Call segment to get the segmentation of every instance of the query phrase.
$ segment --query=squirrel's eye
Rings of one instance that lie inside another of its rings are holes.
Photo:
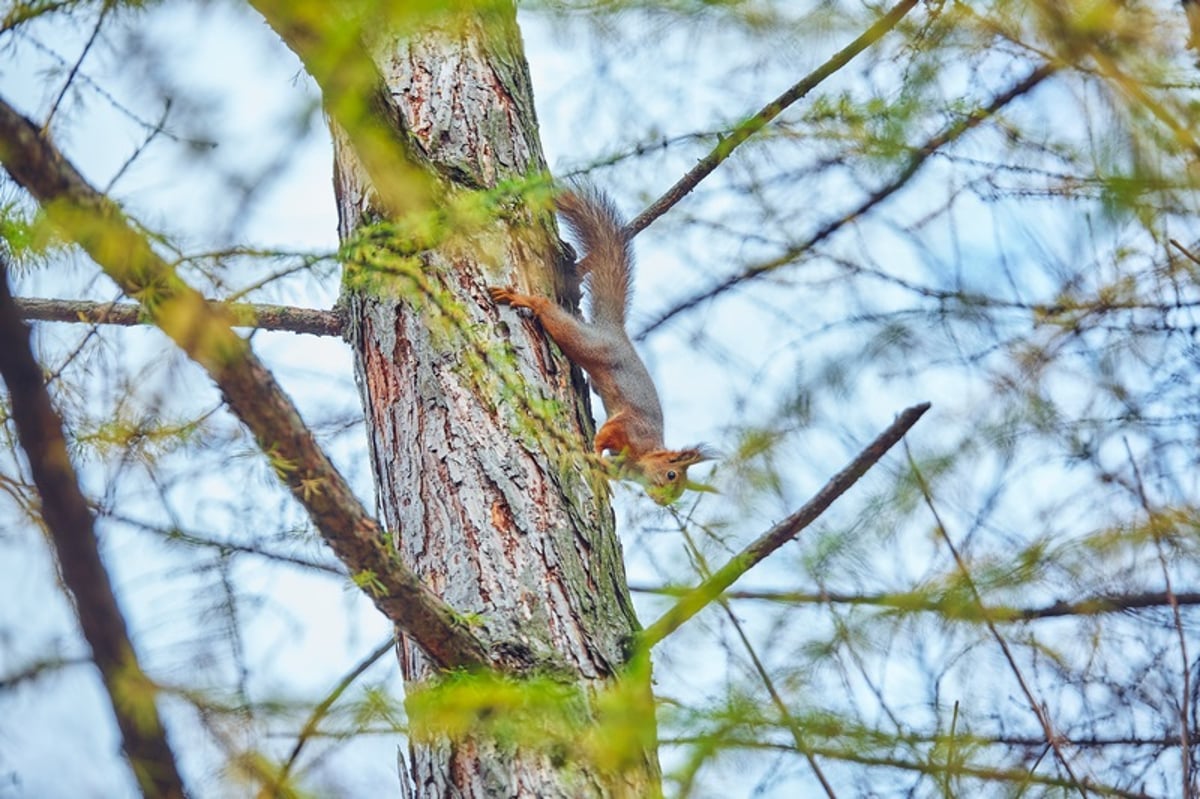
[[[666,473],[666,477],[668,481],[674,481],[677,476],[676,471],[671,470]]]

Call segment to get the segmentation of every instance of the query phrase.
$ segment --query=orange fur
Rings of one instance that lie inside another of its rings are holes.
[[[530,310],[569,359],[587,372],[609,415],[594,439],[595,453],[611,452],[620,468],[619,475],[642,482],[651,498],[663,506],[679,498],[687,484],[687,467],[713,457],[701,446],[672,451],[664,447],[662,409],[654,383],[626,333],[624,320],[632,279],[631,254],[622,223],[610,200],[593,189],[574,189],[561,194],[556,206],[587,252],[577,267],[584,275],[591,302],[591,321],[582,321],[547,298],[524,294],[509,288],[492,288],[490,292],[494,302]]]

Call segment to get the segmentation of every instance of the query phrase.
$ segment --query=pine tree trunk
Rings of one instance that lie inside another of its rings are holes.
[[[590,423],[577,376],[532,322],[499,312],[485,291],[489,285],[552,286],[559,249],[550,214],[517,211],[480,234],[475,247],[447,243],[415,256],[422,279],[347,281],[347,303],[358,378],[365,406],[382,520],[396,536],[400,556],[441,596],[475,622],[495,645],[497,663],[552,662],[588,693],[606,687],[624,666],[626,645],[636,628],[606,485],[587,470],[579,454],[587,451]],[[544,171],[529,77],[513,10],[376,46],[375,60],[400,108],[430,159],[465,188],[491,187],[501,180]],[[411,743],[408,764],[411,797],[652,796],[659,792],[657,759],[652,745],[644,747],[638,766],[615,774],[588,763],[566,762],[543,749],[518,749],[477,737]],[[344,137],[336,133],[335,185],[343,241],[378,214],[372,206],[374,194]],[[506,335],[512,343],[518,379],[558,403],[550,438],[527,434],[532,423],[517,403],[497,400],[512,390],[488,371]],[[400,663],[410,687],[428,681],[437,672],[414,642],[403,640]]]

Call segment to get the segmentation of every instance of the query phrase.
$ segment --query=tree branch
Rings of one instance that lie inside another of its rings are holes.
[[[836,793],[820,765],[799,722],[789,709],[738,617],[733,611],[725,594],[716,599],[742,644],[752,665],[775,707],[781,722],[791,735],[797,751],[803,754],[818,782],[829,799],[837,799]],[[711,575],[706,559],[685,525],[681,525],[681,532],[690,555],[703,578],[708,579]]]
[[[895,421],[802,507],[745,548],[698,586],[684,594],[670,610],[643,631],[639,642],[649,650],[714,600],[747,571],[794,537],[817,518],[842,494],[848,489],[893,446],[897,443],[931,406],[926,402],[911,407],[902,412]]]
[[[785,266],[850,223],[860,218],[908,183],[932,155],[994,115],[1010,102],[1026,94],[1057,70],[1056,66],[1042,63],[1027,76],[993,99],[987,106],[977,109],[943,129],[914,150],[905,165],[893,179],[873,192],[852,210],[828,222],[801,243],[789,248],[779,256],[766,262],[747,268],[680,302],[645,326],[635,337],[638,341],[676,316],[734,287]]]
[[[903,771],[934,777],[950,777],[974,779],[991,783],[1014,783],[1014,793],[1028,792],[1028,786],[1065,789],[1075,786],[1068,779],[1040,774],[1024,766],[1013,768],[989,764],[974,764],[961,757],[944,763],[935,763],[926,758],[906,758],[898,754],[880,754],[864,751],[854,738],[850,738],[849,743],[841,746],[815,746],[813,751],[825,759],[869,767]],[[755,750],[794,751],[793,745],[746,737],[738,738],[726,735],[714,740],[712,736],[663,739],[663,744],[701,744],[710,748],[717,745]],[[1152,794],[1089,781],[1086,789],[1099,796],[1110,796],[1122,799],[1154,799]]]
[[[164,527],[128,516],[102,510],[101,515],[105,518],[158,536],[170,544],[179,544],[190,548],[216,551],[219,555],[236,554],[252,555],[270,561],[291,565],[345,579],[350,576],[341,562],[336,560],[318,560],[282,552],[272,551],[265,542],[252,541],[248,543],[212,538],[174,526]]]
[[[210,374],[231,410],[249,428],[281,478],[311,516],[320,534],[385,616],[410,635],[441,667],[477,667],[489,664],[487,648],[450,606],[432,592],[399,558],[378,522],[370,516],[314,439],[274,377],[230,326],[236,321],[223,309],[212,307],[171,268],[130,224],[117,204],[95,190],[35,126],[0,99],[0,158],[9,174],[41,203],[49,218],[82,247],[128,295],[139,300],[147,316]]]
[[[805,96],[828,77],[849,63],[852,59],[895,27],[908,12],[917,5],[917,0],[902,0],[895,8],[819,67],[763,108],[756,114],[738,125],[721,138],[716,147],[674,185],[626,226],[625,231],[627,237],[631,238],[647,227],[689,193],[731,155],[736,148],[768,124],[788,107]]]
[[[339,309],[329,310],[313,309],[282,305],[243,303],[224,303],[213,300],[205,300],[215,313],[227,315],[232,326],[325,336],[341,336],[345,325],[345,313]],[[20,315],[28,320],[105,324],[128,326],[154,323],[147,316],[141,305],[134,303],[106,303],[80,300],[17,298],[16,303]]]
[[[184,787],[155,702],[157,690],[141,668],[100,554],[91,514],[68,455],[61,419],[53,408],[39,367],[31,351],[29,330],[20,319],[8,287],[7,264],[0,262],[0,359],[0,369],[11,398],[11,415],[41,499],[41,515],[47,527],[63,580],[75,602],[81,628],[101,675],[121,734],[122,744],[142,793],[148,797],[185,797]]]
[[[360,35],[348,35],[348,31],[359,31],[358,22],[338,14],[336,5],[291,2],[287,0],[248,0],[251,4],[294,53],[321,90],[325,110],[350,139],[355,153],[388,213],[395,218],[437,206],[437,170],[405,126],[404,118]]]
[[[834,592],[813,593],[809,592],[744,590],[723,592],[720,598],[732,600],[752,600],[800,604],[839,604],[872,606],[907,612],[936,612],[951,620],[981,622],[985,619],[999,623],[1013,623],[1069,617],[1086,617],[1144,609],[1171,608],[1172,604],[1166,592],[1148,592],[1118,595],[1098,595],[1072,602],[1060,601],[1037,607],[1012,607],[989,605],[982,609],[964,606],[959,598],[943,599],[928,592],[915,591],[880,594],[853,594]],[[631,585],[630,591],[671,596],[683,596],[690,592],[690,588],[663,586]],[[1182,592],[1172,595],[1179,607],[1200,605],[1200,592]]]
[[[0,675],[0,692],[9,691],[27,682],[36,680],[46,675],[54,674],[69,667],[94,665],[94,659],[87,657],[51,657],[28,663],[12,673]]]
[[[1053,752],[1082,799],[1087,799],[1091,778],[1082,781],[1077,777],[1062,745],[1060,736],[1053,723],[1046,705],[1037,698],[1019,666],[1009,644],[996,625],[987,618],[987,607],[965,560],[952,540],[936,506],[930,488],[911,453],[905,449],[909,464],[925,503],[933,518],[940,536],[947,546],[974,601],[984,618],[984,622],[1001,651],[1030,708],[1044,731],[1046,743]]]
[[[375,663],[388,653],[396,649],[396,636],[390,636],[356,664],[313,709],[299,733],[287,760],[283,764],[277,776],[263,792],[262,796],[274,796],[281,795],[291,772],[307,742],[315,737],[320,724],[328,714],[334,704],[355,681]]]
[[[1195,795],[1194,787],[1195,779],[1189,732],[1191,725],[1189,709],[1192,695],[1191,686],[1191,661],[1188,654],[1187,640],[1188,636],[1180,609],[1180,604],[1172,586],[1170,564],[1164,547],[1162,534],[1163,526],[1149,499],[1136,458],[1127,438],[1122,438],[1134,479],[1134,485],[1141,505],[1147,516],[1147,523],[1153,532],[1154,543],[1164,582],[1166,596],[1172,612],[1175,629],[1179,642],[1179,651],[1181,663],[1181,682],[1179,706],[1180,740],[1180,752],[1182,775],[1182,787],[1181,796],[1190,797]]]

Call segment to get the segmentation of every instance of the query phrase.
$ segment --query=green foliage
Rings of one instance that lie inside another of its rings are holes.
[[[194,445],[203,434],[203,423],[199,420],[187,420],[176,423],[168,423],[152,418],[138,418],[120,409],[117,415],[96,421],[94,425],[86,428],[78,426],[74,430],[72,454],[74,458],[86,458],[93,453],[101,457],[111,456],[118,453],[152,468],[165,455],[182,450]]]
[[[519,749],[543,752],[557,767],[569,769],[585,764],[611,774],[638,768],[646,742],[653,737],[653,702],[635,680],[620,680],[585,697],[582,688],[546,678],[513,679],[494,674],[472,674],[458,673],[410,691],[406,700],[411,736],[418,741],[434,742],[448,737],[451,741],[490,740],[503,749]]]
[[[350,731],[371,728],[381,723],[393,729],[402,729],[403,706],[386,685],[366,686],[359,698],[350,705]]]
[[[4,253],[14,267],[26,269],[47,264],[60,257],[70,245],[63,238],[60,231],[51,223],[44,213],[29,213],[20,205],[11,202],[0,207],[0,239],[4,244]]]
[[[350,578],[352,583],[356,588],[364,590],[374,596],[387,596],[387,588],[380,579],[377,572],[370,570],[364,570],[351,575]]]

